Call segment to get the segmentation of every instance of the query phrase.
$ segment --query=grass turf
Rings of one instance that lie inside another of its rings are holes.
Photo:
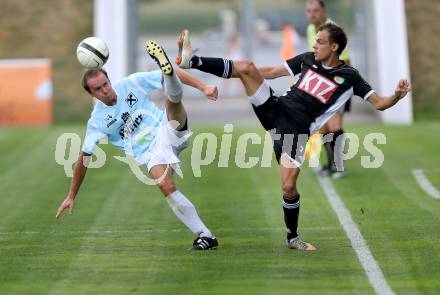
[[[314,175],[309,169],[303,169],[299,183],[302,200],[300,222],[300,231],[303,237],[317,246],[319,251],[311,254],[289,250],[285,245],[278,167],[266,168],[239,169],[231,160],[228,168],[219,168],[215,163],[202,168],[202,178],[192,176],[190,163],[191,147],[182,154],[184,179],[177,179],[178,188],[191,199],[205,222],[219,238],[220,248],[216,251],[197,253],[187,251],[194,237],[174,216],[157,188],[144,185],[133,176],[127,165],[111,157],[121,152],[106,146],[107,162],[103,168],[89,170],[76,202],[76,212],[71,216],[65,213],[59,221],[54,219],[56,208],[64,198],[70,182],[54,159],[56,138],[63,132],[83,133],[82,127],[66,126],[49,128],[3,128],[0,133],[0,217],[0,294],[286,294],[375,294],[353,250]],[[411,127],[353,126],[346,128],[363,138],[368,131],[384,132],[388,144],[380,146],[385,155],[384,165],[379,169],[363,169],[360,164],[360,156],[369,154],[363,149],[348,164],[349,176],[333,182],[361,231],[392,289],[398,294],[438,294],[440,290],[440,229],[440,201],[432,199],[420,189],[411,174],[411,168],[423,169],[431,182],[440,189],[440,158],[437,153],[439,139],[435,135],[440,126],[436,123],[423,123]],[[195,129],[195,135],[201,132],[214,132],[220,139],[222,128]],[[250,155],[258,155],[262,146],[249,145]],[[250,129],[236,129],[233,134],[235,140]],[[231,154],[233,160],[235,150],[233,146]]]

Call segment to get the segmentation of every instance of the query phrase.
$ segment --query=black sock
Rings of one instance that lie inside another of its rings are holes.
[[[287,230],[287,239],[288,241],[298,236],[297,232],[299,212],[300,208],[300,196],[298,193],[295,197],[291,198],[284,196],[283,197],[283,204],[284,218]]]
[[[220,58],[203,57],[199,57],[194,55],[191,60],[191,68],[197,69],[201,71],[215,75],[219,77],[230,79],[233,71],[233,64],[232,60]]]

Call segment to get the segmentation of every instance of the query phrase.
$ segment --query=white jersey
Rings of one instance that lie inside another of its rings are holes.
[[[159,71],[135,73],[116,83],[113,87],[117,95],[117,103],[112,106],[108,106],[98,100],[95,105],[90,118],[88,121],[86,136],[83,144],[82,151],[88,154],[93,154],[99,141],[103,138],[107,137],[109,142],[132,157],[141,162],[150,151],[156,138],[164,116],[164,112],[155,106],[149,97],[151,92],[155,90],[163,90],[162,73],[159,69]]]

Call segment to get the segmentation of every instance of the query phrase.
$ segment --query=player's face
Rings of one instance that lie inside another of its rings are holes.
[[[307,17],[310,23],[314,24],[315,25],[319,25],[323,24],[326,18],[325,10],[320,5],[318,1],[314,1],[306,3],[306,7],[305,9]]]
[[[330,43],[329,40],[329,34],[327,30],[322,30],[317,33],[315,46],[313,46],[314,50],[315,58],[318,61],[323,61],[327,60],[331,58],[334,53],[335,55],[338,47],[339,46],[335,43]]]
[[[107,77],[102,73],[99,73],[99,74],[95,76],[90,78],[87,80],[87,84],[89,87],[90,91],[93,96],[107,105],[114,105],[116,102],[116,94],[111,85],[111,83]]]

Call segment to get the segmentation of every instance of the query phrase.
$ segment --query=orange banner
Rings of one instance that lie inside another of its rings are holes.
[[[280,56],[283,61],[285,61],[295,56],[295,46],[294,42],[295,38],[294,39],[295,30],[292,25],[284,25],[282,31],[282,39],[280,52]]]
[[[25,59],[21,60],[0,60],[0,125],[50,125],[52,120],[52,88],[50,62],[46,59]]]

